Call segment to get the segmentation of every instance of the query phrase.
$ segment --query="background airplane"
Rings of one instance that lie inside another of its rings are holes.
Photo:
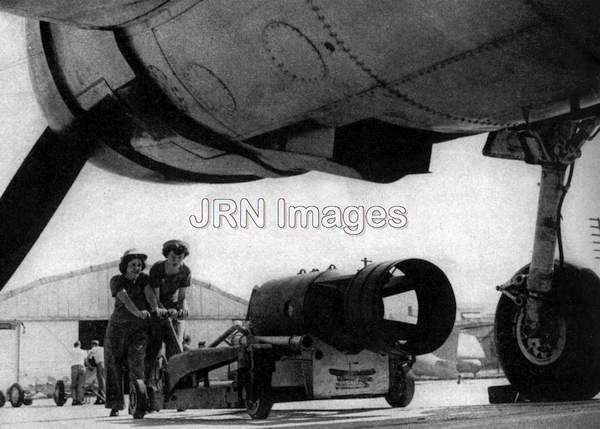
[[[492,131],[484,154],[542,165],[540,204],[530,277],[526,269],[504,286],[497,321],[500,355],[510,381],[532,399],[576,399],[589,397],[600,389],[600,373],[592,356],[600,355],[600,335],[583,331],[582,326],[596,325],[598,279],[589,272],[563,263],[560,251],[559,276],[553,276],[555,242],[561,237],[559,224],[566,170],[579,156],[581,145],[595,134],[598,124],[598,33],[591,17],[598,14],[598,4],[589,0],[566,5],[559,1],[498,3],[467,0],[454,3],[452,8],[433,2],[360,2],[312,1],[243,3],[184,1],[117,1],[101,6],[72,1],[15,1],[1,5],[2,10],[34,18],[28,30],[30,68],[36,93],[49,124],[0,200],[2,258],[0,284],[4,284],[30,249],[90,154],[100,165],[125,175],[152,180],[185,180],[223,183],[293,175],[312,170],[388,183],[409,174],[428,171],[432,144],[466,134]],[[559,304],[563,291],[579,312],[566,312]]]
[[[471,374],[474,378],[481,369],[498,369],[498,357],[495,351],[493,339],[493,316],[482,314],[480,310],[475,311],[467,310],[463,307],[458,309],[458,317],[453,329],[445,343],[439,348],[431,353],[417,356],[411,371],[418,377],[422,376],[448,379],[457,378],[463,374]]]

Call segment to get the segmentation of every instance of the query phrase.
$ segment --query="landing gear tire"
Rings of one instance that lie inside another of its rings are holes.
[[[24,391],[18,383],[14,383],[14,384],[10,386],[7,392],[8,399],[13,407],[20,407],[24,402]]]
[[[6,401],[6,398],[3,392],[1,390],[0,393],[0,408],[3,407]]]
[[[600,289],[600,278],[590,270],[581,268],[565,263],[562,269],[555,263],[551,295],[547,297],[545,308],[540,315],[540,327],[536,332],[528,325],[524,306],[519,306],[510,298],[503,294],[498,303],[495,320],[495,337],[498,356],[507,378],[517,391],[526,399],[532,401],[563,401],[592,399],[600,390]],[[527,266],[516,274],[529,272]]]
[[[67,400],[65,392],[65,386],[63,381],[59,379],[56,383],[54,391],[53,396],[54,401],[57,406],[63,406],[66,402]]]
[[[402,379],[398,378],[396,382],[385,396],[385,398],[389,405],[394,408],[405,407],[410,404],[413,398],[415,389],[415,382],[413,378],[409,375],[403,375]]]
[[[130,385],[129,402],[129,412],[133,417],[135,419],[142,419],[146,413],[148,406],[148,398],[145,384],[143,380],[137,379],[132,381]]]
[[[265,379],[256,380],[254,386],[249,387],[249,383],[244,383],[242,389],[242,396],[243,402],[246,407],[248,415],[253,419],[259,420],[260,419],[265,419],[269,416],[273,403],[270,392],[270,383]]]

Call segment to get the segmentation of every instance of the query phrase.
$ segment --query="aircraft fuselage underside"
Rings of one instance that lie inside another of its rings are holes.
[[[108,145],[128,159],[168,177],[201,181],[236,181],[291,175],[313,170],[383,182],[394,181],[406,174],[428,172],[431,144],[458,136],[507,128],[568,112],[574,96],[583,108],[598,103],[600,66],[600,35],[584,17],[597,15],[598,7],[592,0],[566,6],[556,1],[456,2],[450,12],[433,2],[257,1],[238,2],[185,0],[165,2],[137,19],[97,18],[74,9],[78,25],[111,29],[107,31],[36,22],[29,26],[29,43],[35,88],[52,128],[59,131],[75,117],[110,100],[111,106],[102,108],[103,115],[123,124],[120,141],[111,140]],[[50,20],[65,22],[61,11],[38,12]],[[395,167],[388,166],[382,159],[396,160]],[[362,141],[351,140],[350,134],[360,135]],[[115,170],[113,159],[103,163]],[[125,174],[138,174],[126,168]]]

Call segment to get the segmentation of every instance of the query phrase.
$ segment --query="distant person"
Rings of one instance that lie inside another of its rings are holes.
[[[123,389],[124,367],[128,368],[129,380],[144,379],[144,366],[149,327],[150,308],[147,301],[145,288],[149,286],[148,275],[143,272],[147,255],[140,252],[135,249],[130,249],[123,254],[119,266],[120,275],[113,276],[110,281],[111,294],[115,299],[115,306],[108,324],[104,344],[104,359],[106,366],[106,408],[111,409],[110,416],[118,416],[120,410],[124,410],[124,398]]]
[[[72,406],[83,405],[84,399],[84,394],[85,372],[84,365],[87,355],[85,351],[81,349],[81,344],[79,340],[76,340],[73,345],[70,356],[71,370],[71,388]]]
[[[177,352],[176,348],[169,342],[168,321],[160,319],[165,314],[170,317],[178,343],[182,345],[185,326],[182,319],[187,317],[188,313],[186,298],[186,290],[191,284],[191,270],[184,264],[184,260],[189,254],[189,245],[182,240],[169,240],[163,244],[162,253],[166,259],[155,263],[149,271],[150,284],[154,293],[149,294],[147,298],[151,308],[157,315],[159,319],[152,322],[151,337],[149,342],[147,364],[149,371],[161,350],[164,341],[166,345],[166,355],[167,359]]]
[[[88,354],[87,359],[90,366],[96,368],[96,374],[98,385],[97,399],[94,404],[98,405],[105,404],[105,376],[104,353],[104,348],[100,346],[99,340],[93,340],[91,343],[91,348]]]
[[[192,349],[191,344],[191,339],[190,335],[186,335],[188,334],[184,335],[182,343],[182,350],[184,351],[188,351]]]

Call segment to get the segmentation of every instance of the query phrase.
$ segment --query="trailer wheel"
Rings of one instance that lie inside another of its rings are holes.
[[[270,413],[273,403],[270,393],[270,383],[266,379],[256,378],[254,387],[249,384],[251,383],[244,383],[242,389],[242,397],[247,410],[247,412],[252,419],[266,419]]]
[[[148,401],[146,387],[144,381],[140,379],[136,379],[130,383],[129,402],[129,412],[133,417],[135,419],[142,419],[146,413],[147,409]]]
[[[19,407],[23,405],[24,399],[24,391],[18,383],[14,383],[14,384],[10,386],[7,392],[8,399],[13,407]]]
[[[405,407],[410,404],[413,398],[415,389],[415,382],[413,378],[402,371],[394,377],[394,381],[385,397],[386,400],[390,406],[395,408],[400,407]]]
[[[63,381],[59,379],[56,383],[54,391],[53,396],[54,401],[57,406],[63,406],[66,402],[65,386]]]
[[[1,390],[0,393],[0,407],[3,407],[6,401],[6,398],[3,392]]]
[[[157,356],[152,367],[147,381],[146,390],[148,401],[148,405],[147,412],[158,412],[162,403],[158,402],[156,393],[164,390],[166,375],[166,357],[162,353]]]

